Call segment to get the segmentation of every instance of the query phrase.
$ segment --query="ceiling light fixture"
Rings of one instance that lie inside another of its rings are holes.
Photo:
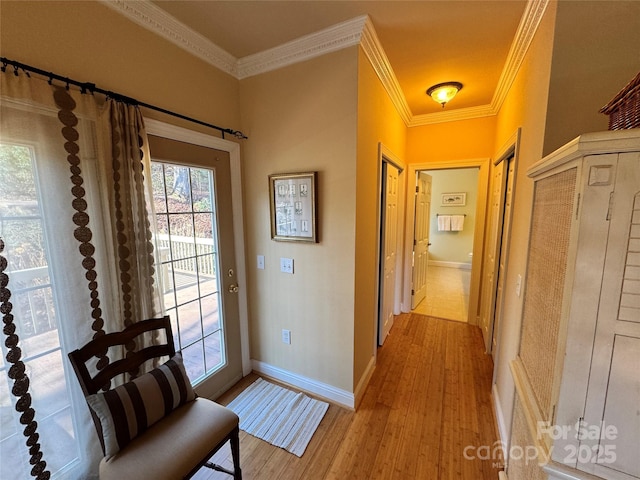
[[[442,105],[444,109],[445,104],[454,98],[457,93],[462,89],[463,85],[458,82],[445,82],[433,86],[429,88],[426,92],[434,101]]]

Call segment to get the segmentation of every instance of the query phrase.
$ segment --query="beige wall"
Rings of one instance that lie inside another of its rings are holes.
[[[136,99],[228,128],[240,129],[238,83],[236,79],[205,63],[169,42],[130,21],[99,2],[73,1],[1,1],[0,6],[0,53],[5,57],[78,80],[95,83],[98,87],[120,93]],[[183,122],[164,114],[148,113],[149,117],[192,128],[194,124]],[[216,132],[205,128],[206,133]]]
[[[249,312],[252,359],[352,392],[353,383],[355,203],[356,192],[357,46],[240,81],[242,125],[250,140],[244,142],[244,172]],[[270,173],[318,171],[318,212],[319,244],[276,242],[270,236],[268,178]],[[294,258],[294,275],[279,272],[280,257]],[[281,329],[291,329],[291,345],[284,344],[281,339]],[[265,255],[265,270],[256,270],[257,254]]]
[[[608,130],[608,116],[598,112],[605,105],[640,72],[640,1],[566,1],[562,0],[558,5],[554,43],[544,148],[544,155],[550,153],[582,133]]]
[[[429,261],[458,263],[471,265],[472,257],[468,255],[473,252],[475,221],[478,194],[479,168],[465,168],[463,169],[451,169],[429,170],[425,171],[432,176],[432,195],[430,217],[430,234]],[[438,231],[437,214],[448,215],[457,215],[462,214],[466,215],[463,230],[458,232],[446,231]],[[466,192],[466,206],[442,206],[441,198],[443,193]]]
[[[521,321],[522,297],[516,296],[515,289],[518,273],[524,277],[525,272],[532,196],[532,183],[526,175],[526,169],[541,158],[544,138],[547,100],[554,32],[555,4],[550,3],[520,70],[498,115],[496,134],[496,155],[519,128],[522,127],[520,148],[518,157],[511,241],[508,260],[502,324],[500,328],[498,351],[495,361],[496,383],[494,392],[502,415],[504,440],[507,441],[510,430],[514,396],[514,385],[509,366],[510,361],[514,359],[518,351]]]
[[[406,127],[389,98],[362,49],[359,49],[358,64],[358,108],[357,131],[356,207],[355,272],[354,351],[354,389],[356,388],[374,357],[374,347],[377,334],[377,289],[378,267],[377,246],[379,239],[378,221],[380,197],[378,148],[381,141],[400,161],[405,161]]]

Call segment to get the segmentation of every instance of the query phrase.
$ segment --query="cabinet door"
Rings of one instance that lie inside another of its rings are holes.
[[[577,450],[578,468],[608,479],[640,479],[640,415],[638,411],[640,404],[640,153],[626,153],[619,156],[614,192],[611,198],[608,217],[610,221],[598,316],[586,405],[580,433],[584,435]]]

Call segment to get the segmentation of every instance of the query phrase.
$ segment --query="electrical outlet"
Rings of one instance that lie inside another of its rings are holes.
[[[283,343],[287,344],[291,344],[291,331],[286,329],[283,329],[282,332],[282,339]]]
[[[264,255],[257,255],[257,268],[260,269],[264,270],[265,266],[265,260]]]
[[[280,266],[281,272],[291,274],[295,273],[294,272],[294,263],[293,259],[289,258],[280,258]]]
[[[516,294],[519,298],[521,294],[522,279],[522,276],[519,274],[518,273],[516,284]]]

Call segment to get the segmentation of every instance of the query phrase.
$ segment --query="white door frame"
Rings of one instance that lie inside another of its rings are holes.
[[[478,181],[478,194],[476,210],[476,220],[475,224],[469,305],[468,324],[478,325],[479,289],[482,270],[486,212],[490,163],[490,158],[481,158],[479,159],[458,160],[413,164],[409,165],[406,178],[415,180],[417,170],[433,170],[467,168],[479,168]],[[402,301],[402,312],[411,312],[412,262],[414,230],[413,216],[415,209],[415,189],[407,188],[406,202],[405,241],[403,260],[404,264],[403,290]]]
[[[244,221],[243,217],[241,165],[240,160],[240,144],[231,141],[152,119],[145,119],[145,127],[148,134],[208,147],[228,152],[230,156],[233,224],[234,228],[234,243],[236,255],[236,278],[239,289],[238,294],[242,369],[244,377],[253,371],[250,359],[247,296],[247,286],[244,235]]]
[[[381,220],[382,216],[381,205],[383,181],[383,163],[389,163],[396,167],[399,171],[398,188],[398,198],[403,199],[406,195],[406,164],[386,146],[380,142],[378,146],[377,215],[377,225],[376,258],[378,262],[378,267],[375,284],[375,301],[373,325],[374,331],[374,338],[373,347],[374,357],[377,358],[378,342],[378,331],[380,311],[379,312],[380,298],[380,270],[381,254],[382,248],[380,242],[380,233],[382,226]],[[394,310],[394,314],[400,314],[402,310],[403,276],[404,253],[403,252],[403,225],[405,218],[406,205],[404,201],[400,200],[398,206],[398,235],[397,242],[399,254],[396,257],[396,272]]]

